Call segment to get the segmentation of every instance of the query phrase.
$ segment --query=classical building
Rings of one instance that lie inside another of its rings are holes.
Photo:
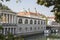
[[[47,25],[60,25],[60,24],[56,22],[54,18],[56,17],[47,17],[48,20]]]
[[[18,22],[17,20],[18,26],[18,30],[19,28],[18,34],[22,35],[23,33],[25,35],[37,33],[42,33],[46,28],[46,19],[45,18],[41,18],[43,17],[42,14],[31,12],[20,12],[17,14],[18,16],[17,15],[18,19],[17,18]]]
[[[0,10],[0,15],[1,19],[0,17],[0,23],[2,26],[3,27],[2,32],[4,35],[8,33],[9,32],[13,34],[16,34],[17,23],[17,19],[16,21],[17,17],[16,13],[11,11],[12,10]]]
[[[40,19],[45,17],[46,16],[42,14],[37,12],[38,13],[34,12],[26,11],[21,11],[20,13],[19,11],[17,15],[22,16],[29,17],[36,18],[40,18]]]
[[[3,29],[1,31],[2,34],[7,35],[9,33],[11,33],[17,35],[26,35],[38,33],[42,33],[46,28],[46,18],[45,20],[44,15],[38,13],[32,12],[20,12],[16,13],[11,11],[12,10],[7,9],[9,10],[0,10],[0,18],[1,16],[0,21],[0,25],[2,25]]]

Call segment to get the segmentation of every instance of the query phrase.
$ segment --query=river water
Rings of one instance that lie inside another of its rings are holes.
[[[50,34],[41,34],[30,36],[24,37],[24,40],[60,40],[60,33],[52,33]]]

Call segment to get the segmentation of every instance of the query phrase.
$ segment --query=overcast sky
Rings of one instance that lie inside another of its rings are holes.
[[[38,12],[47,16],[54,16],[52,12],[50,12],[53,8],[53,6],[52,6],[48,8],[44,6],[38,5],[36,2],[36,0],[23,0],[20,2],[16,3],[16,0],[12,0],[9,2],[3,2],[3,4],[4,4],[9,7],[9,8],[15,12],[21,12],[19,11],[23,10],[23,8],[26,10],[28,10],[29,7],[31,12],[35,12],[35,7],[37,11]]]

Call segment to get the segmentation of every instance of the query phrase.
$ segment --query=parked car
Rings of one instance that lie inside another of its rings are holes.
[[[44,30],[44,33],[48,34],[52,32],[49,30]]]

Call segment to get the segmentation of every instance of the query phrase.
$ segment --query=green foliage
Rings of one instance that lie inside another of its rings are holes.
[[[9,1],[11,0],[7,0],[5,1]]]
[[[0,34],[0,40],[4,40],[5,38],[6,37],[2,34]]]
[[[49,7],[53,5],[54,5],[53,11],[52,9],[51,12],[54,12],[55,15],[55,20],[60,23],[60,0],[37,0],[37,4],[42,5],[46,5],[44,6]],[[55,12],[56,10],[57,12],[56,14]]]
[[[3,28],[1,24],[0,26],[0,30],[4,29]]]
[[[14,35],[10,33],[8,33],[6,37],[7,37],[7,40],[13,40],[14,39]]]
[[[11,0],[1,0],[2,2],[6,1],[7,2]],[[16,0],[16,3],[21,2],[21,0]]]
[[[1,2],[0,5],[0,10],[10,10],[7,6],[3,5],[2,4]]]
[[[45,4],[44,3],[44,1],[42,0],[38,0],[37,3],[41,5]]]
[[[55,18],[56,22],[60,23],[60,12],[56,12],[58,13],[55,13]]]
[[[6,2],[11,0],[5,0]],[[4,0],[0,0],[3,2],[4,2]]]

